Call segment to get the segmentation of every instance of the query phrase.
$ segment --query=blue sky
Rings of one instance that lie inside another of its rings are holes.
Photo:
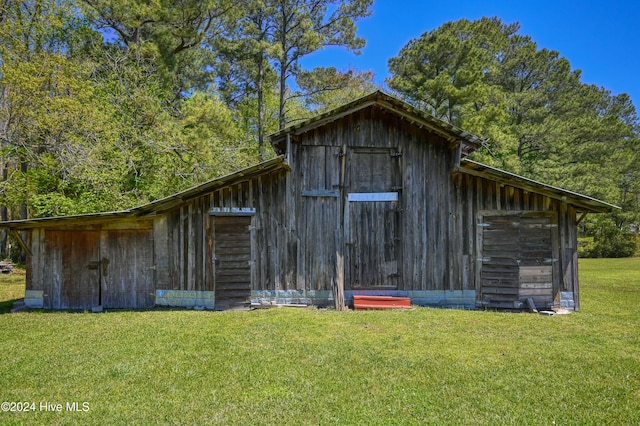
[[[640,109],[640,0],[609,1],[593,0],[572,1],[562,0],[553,1],[545,0],[536,1],[518,0],[505,1],[459,0],[454,1],[434,0],[374,0],[372,15],[358,22],[358,34],[367,40],[367,45],[359,57],[338,48],[328,48],[303,59],[302,64],[306,69],[316,66],[334,66],[340,69],[372,70],[379,84],[388,76],[387,60],[396,55],[408,41],[438,27],[444,23],[464,18],[474,20],[486,16],[497,16],[505,23],[519,22],[521,26],[519,34],[531,36],[540,48],[556,50],[571,63],[572,68],[582,70],[582,82],[607,87],[613,94],[626,93],[630,95],[636,107]]]

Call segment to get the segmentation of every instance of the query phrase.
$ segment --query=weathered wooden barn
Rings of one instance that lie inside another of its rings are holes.
[[[409,296],[413,304],[466,307],[520,307],[530,297],[538,307],[561,306],[580,309],[577,252],[577,225],[588,212],[608,212],[616,206],[468,160],[466,156],[481,146],[481,140],[379,91],[332,111],[286,129],[270,136],[278,157],[143,206],[118,212],[4,222],[0,226],[10,229],[28,252],[28,269],[25,299],[27,306],[50,309],[147,308],[158,306],[198,306],[221,309],[252,304],[294,303],[332,305],[344,298],[348,305],[355,294]]]

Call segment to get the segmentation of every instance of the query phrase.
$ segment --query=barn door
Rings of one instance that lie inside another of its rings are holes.
[[[236,216],[214,216],[214,275],[215,297],[215,307],[219,310],[244,308],[250,306],[251,276],[251,239],[250,228],[252,216],[234,215]]]
[[[151,230],[87,231],[61,231],[47,230],[45,236],[45,249],[46,263],[50,280],[44,303],[44,308],[63,309],[89,309],[99,306],[106,308],[146,308],[153,307],[155,303],[153,272],[153,243]]]
[[[369,288],[374,287],[397,288],[399,275],[397,225],[398,220],[397,201],[397,193],[388,193],[385,201],[371,201],[370,195],[351,194],[348,209],[349,218],[346,226],[347,234],[347,246],[349,274],[351,288]]]
[[[553,237],[557,229],[553,215],[549,212],[522,212],[510,214],[503,212],[484,214],[480,220],[481,251],[480,288],[479,300],[483,306],[508,308],[520,307],[527,298],[532,298],[537,307],[549,307],[553,304],[554,288],[554,260]]]
[[[376,288],[397,289],[400,278],[400,238],[399,234],[401,217],[398,205],[400,196],[399,155],[395,149],[383,148],[355,148],[350,151],[349,160],[348,190],[345,208],[345,267],[347,288],[353,289],[364,288]]]
[[[100,260],[99,245],[100,232],[94,231],[64,231],[46,230],[45,235],[45,273],[49,277],[45,284],[43,307],[47,309],[89,309],[99,305]]]
[[[153,270],[153,230],[110,230],[102,232],[100,244],[101,290],[101,300],[103,308],[152,308],[155,304],[155,294]]]

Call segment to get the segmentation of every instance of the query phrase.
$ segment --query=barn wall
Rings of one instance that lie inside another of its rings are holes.
[[[156,303],[160,305],[177,306],[202,306],[214,309],[216,293],[214,251],[214,214],[232,214],[238,209],[252,212],[251,227],[252,254],[248,266],[253,288],[286,290],[295,285],[295,277],[287,276],[286,265],[291,261],[295,263],[295,239],[291,238],[289,224],[293,215],[288,215],[285,201],[286,171],[277,171],[257,176],[219,189],[187,201],[180,206],[158,215],[154,222],[156,269]],[[293,249],[288,251],[285,247],[290,247],[293,240]]]
[[[212,195],[206,195],[192,200],[179,207],[168,212],[161,218],[156,219],[154,226],[154,231],[156,235],[156,265],[157,287],[164,290],[213,291],[213,279],[211,263],[211,247],[212,241],[210,212],[212,200]]]
[[[367,244],[384,247],[397,243],[397,286],[368,288],[350,286],[354,282],[353,270],[345,265],[345,288],[348,299],[354,294],[388,294],[411,295],[420,303],[438,303],[447,292],[452,304],[465,304],[475,296],[466,290],[474,290],[472,263],[470,257],[473,253],[473,231],[464,240],[458,237],[464,229],[461,214],[456,211],[463,195],[455,191],[451,180],[452,152],[442,139],[380,109],[368,108],[298,136],[291,147],[292,168],[286,186],[285,206],[295,222],[287,224],[286,257],[296,262],[286,261],[283,272],[275,271],[276,275],[283,274],[284,285],[274,285],[267,281],[263,287],[254,289],[254,302],[262,298],[294,303],[331,303],[331,286],[337,274],[336,253],[340,245],[345,245],[345,259],[349,259],[350,234],[345,227],[349,228],[349,208],[356,206],[347,200],[349,192],[398,192],[398,200],[388,213],[398,218],[387,222],[387,228],[368,236]],[[389,162],[388,170],[381,171],[380,156],[372,154],[386,153]],[[377,185],[375,179],[388,173],[384,185]],[[370,183],[361,179],[366,173],[374,177]],[[465,244],[469,249],[466,257],[460,255]],[[390,239],[388,228],[397,224]],[[381,252],[379,261],[383,262],[386,254]]]
[[[390,190],[398,190],[399,229],[395,238],[399,240],[399,279],[396,288],[350,288],[349,265],[345,266],[345,285],[347,300],[354,294],[384,294],[410,296],[418,304],[475,306],[479,263],[477,257],[477,222],[480,212],[487,210],[520,211],[556,211],[558,216],[557,238],[559,245],[559,258],[555,263],[558,294],[569,306],[573,303],[573,292],[577,282],[576,234],[575,229],[576,212],[573,207],[549,197],[492,181],[482,177],[453,173],[455,153],[444,140],[393,115],[376,108],[367,108],[296,137],[291,147],[292,169],[288,180],[271,183],[287,190],[285,198],[273,197],[274,204],[259,203],[258,214],[266,215],[255,228],[260,229],[267,225],[274,231],[262,233],[256,242],[270,262],[262,262],[257,274],[260,283],[254,286],[253,301],[276,300],[280,302],[331,303],[331,286],[336,276],[336,253],[339,245],[344,244],[347,260],[349,247],[348,234],[337,232],[344,223],[347,193],[355,190],[352,186],[354,168],[348,163],[357,157],[352,153],[367,148],[383,148],[398,156],[395,164],[400,176]],[[376,162],[359,167],[374,174],[379,172]],[[266,188],[265,197],[272,197],[274,189]],[[384,238],[382,232],[371,238]],[[272,210],[259,212],[263,206]]]
[[[251,214],[250,236],[252,249],[248,266],[251,279],[251,301],[262,302],[332,304],[332,286],[343,273],[347,300],[355,294],[408,295],[416,304],[475,306],[479,283],[478,223],[484,211],[554,211],[558,226],[553,231],[558,247],[554,268],[554,298],[570,307],[578,304],[576,210],[569,204],[486,178],[454,171],[455,150],[441,138],[377,107],[370,107],[294,137],[289,155],[291,170],[265,173],[198,196],[152,218],[84,229],[33,229],[29,241],[33,257],[27,281],[28,298],[47,307],[75,307],[68,300],[84,298],[83,306],[94,303],[95,294],[81,286],[74,277],[96,273],[88,264],[103,259],[83,259],[80,266],[73,265],[83,254],[90,257],[96,253],[78,247],[91,246],[97,234],[97,251],[113,252],[119,264],[130,258],[135,263],[139,253],[153,251],[153,259],[140,261],[153,264],[152,273],[133,265],[120,271],[139,271],[154,283],[137,293],[125,288],[114,304],[138,304],[132,300],[155,289],[155,304],[215,307],[215,223],[212,213],[232,213],[235,208]],[[371,208],[351,201],[350,193],[398,194],[381,203],[371,201]],[[388,268],[378,283],[375,276],[357,270],[378,260]],[[366,250],[353,250],[356,236],[366,247],[378,247],[371,258],[366,258]],[[363,220],[379,211],[384,222],[357,223],[361,213]],[[136,228],[138,233],[123,239],[112,232]],[[153,249],[130,249],[118,243],[126,239],[125,245],[142,246],[150,241]],[[335,257],[342,251],[345,256],[344,270]],[[368,289],[362,278],[372,280]],[[356,256],[363,265],[354,265]]]
[[[579,308],[578,291],[578,275],[576,209],[571,205],[544,195],[535,193],[481,177],[462,174],[458,174],[453,177],[455,197],[461,200],[460,218],[462,233],[452,232],[449,237],[454,239],[461,234],[462,257],[466,266],[461,269],[459,280],[464,289],[478,290],[479,272],[481,261],[477,252],[478,242],[478,223],[482,213],[487,211],[524,212],[555,212],[558,224],[552,228],[552,237],[557,247],[554,252],[557,256],[553,263],[554,273],[554,301],[570,308]]]

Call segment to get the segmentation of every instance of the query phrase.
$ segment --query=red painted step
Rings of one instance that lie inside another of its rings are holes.
[[[354,295],[354,307],[356,310],[377,309],[411,309],[411,302],[409,297],[376,296],[358,295]]]

